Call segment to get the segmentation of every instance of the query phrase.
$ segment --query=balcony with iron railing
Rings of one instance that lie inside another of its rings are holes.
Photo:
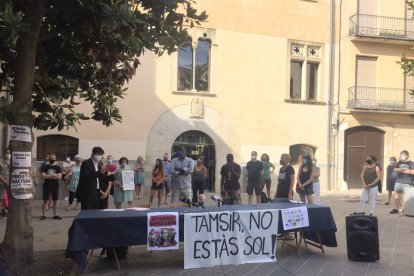
[[[376,39],[389,42],[392,41],[401,43],[408,43],[414,41],[414,20],[410,19],[391,17],[362,14],[355,14],[350,17],[349,37],[355,40]]]
[[[413,92],[407,89],[389,88],[374,87],[358,86],[353,87],[349,88],[349,96],[347,105],[348,109],[361,110],[394,111],[410,112],[414,112],[414,96],[410,94]]]

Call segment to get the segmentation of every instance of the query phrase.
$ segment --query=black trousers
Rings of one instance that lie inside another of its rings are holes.
[[[198,203],[199,199],[198,197],[198,193],[200,194],[204,194],[205,182],[204,180],[198,180],[194,181],[193,180],[192,187],[192,191],[193,195],[192,198],[192,202],[197,203]]]
[[[98,209],[99,209],[99,190],[95,190],[91,192],[92,193],[86,196],[88,197],[82,198],[81,205],[81,210]]]

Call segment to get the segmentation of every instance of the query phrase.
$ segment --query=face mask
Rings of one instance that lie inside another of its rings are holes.
[[[49,162],[50,164],[54,164],[56,160],[54,159],[49,159]]]
[[[279,161],[280,165],[285,166],[285,164],[286,164],[284,160],[281,160]]]
[[[308,161],[309,160],[305,159],[303,161],[303,165],[307,165]]]
[[[11,158],[11,154],[10,153],[6,153],[5,155],[5,159],[10,159]]]
[[[314,161],[311,163],[315,166],[316,165],[316,161]]]
[[[94,157],[93,158],[95,162],[97,162],[101,161],[102,157],[101,155],[96,154],[92,156]]]
[[[407,159],[407,156],[405,155],[401,155],[400,158],[403,162],[404,161]]]
[[[112,164],[113,160],[112,159],[108,159],[107,162],[108,164]]]
[[[394,161],[390,161],[390,165],[393,166],[394,166],[396,162]]]
[[[256,160],[257,156],[255,155],[251,155],[251,160],[254,160],[252,161]]]
[[[366,160],[366,162],[369,166],[370,165],[372,164],[372,160]]]
[[[78,164],[81,163],[81,160],[78,159],[74,161]]]
[[[66,160],[68,163],[70,160],[69,156]]]
[[[126,168],[127,164],[126,163],[122,163],[121,166],[122,168]]]

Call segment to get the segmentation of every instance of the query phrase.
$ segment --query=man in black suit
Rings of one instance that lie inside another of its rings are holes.
[[[101,162],[100,162],[104,153],[103,149],[99,147],[94,147],[92,150],[91,158],[88,159],[82,162],[80,170],[80,174],[79,181],[76,193],[77,198],[81,203],[81,210],[94,209],[99,209],[99,179],[106,181],[114,181],[114,175],[108,175],[108,173],[103,167]]]

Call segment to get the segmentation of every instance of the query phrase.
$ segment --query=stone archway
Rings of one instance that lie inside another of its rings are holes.
[[[154,164],[156,159],[162,157],[164,153],[170,153],[175,140],[181,134],[187,131],[193,130],[202,132],[209,136],[213,142],[215,147],[216,160],[215,169],[215,182],[213,186],[217,193],[220,189],[219,173],[221,167],[226,161],[225,157],[227,153],[233,153],[236,160],[240,159],[240,144],[237,133],[228,118],[216,110],[208,106],[203,106],[202,118],[191,118],[190,105],[180,105],[169,110],[160,116],[153,125],[149,133],[147,140],[147,149],[146,156],[147,164]]]

